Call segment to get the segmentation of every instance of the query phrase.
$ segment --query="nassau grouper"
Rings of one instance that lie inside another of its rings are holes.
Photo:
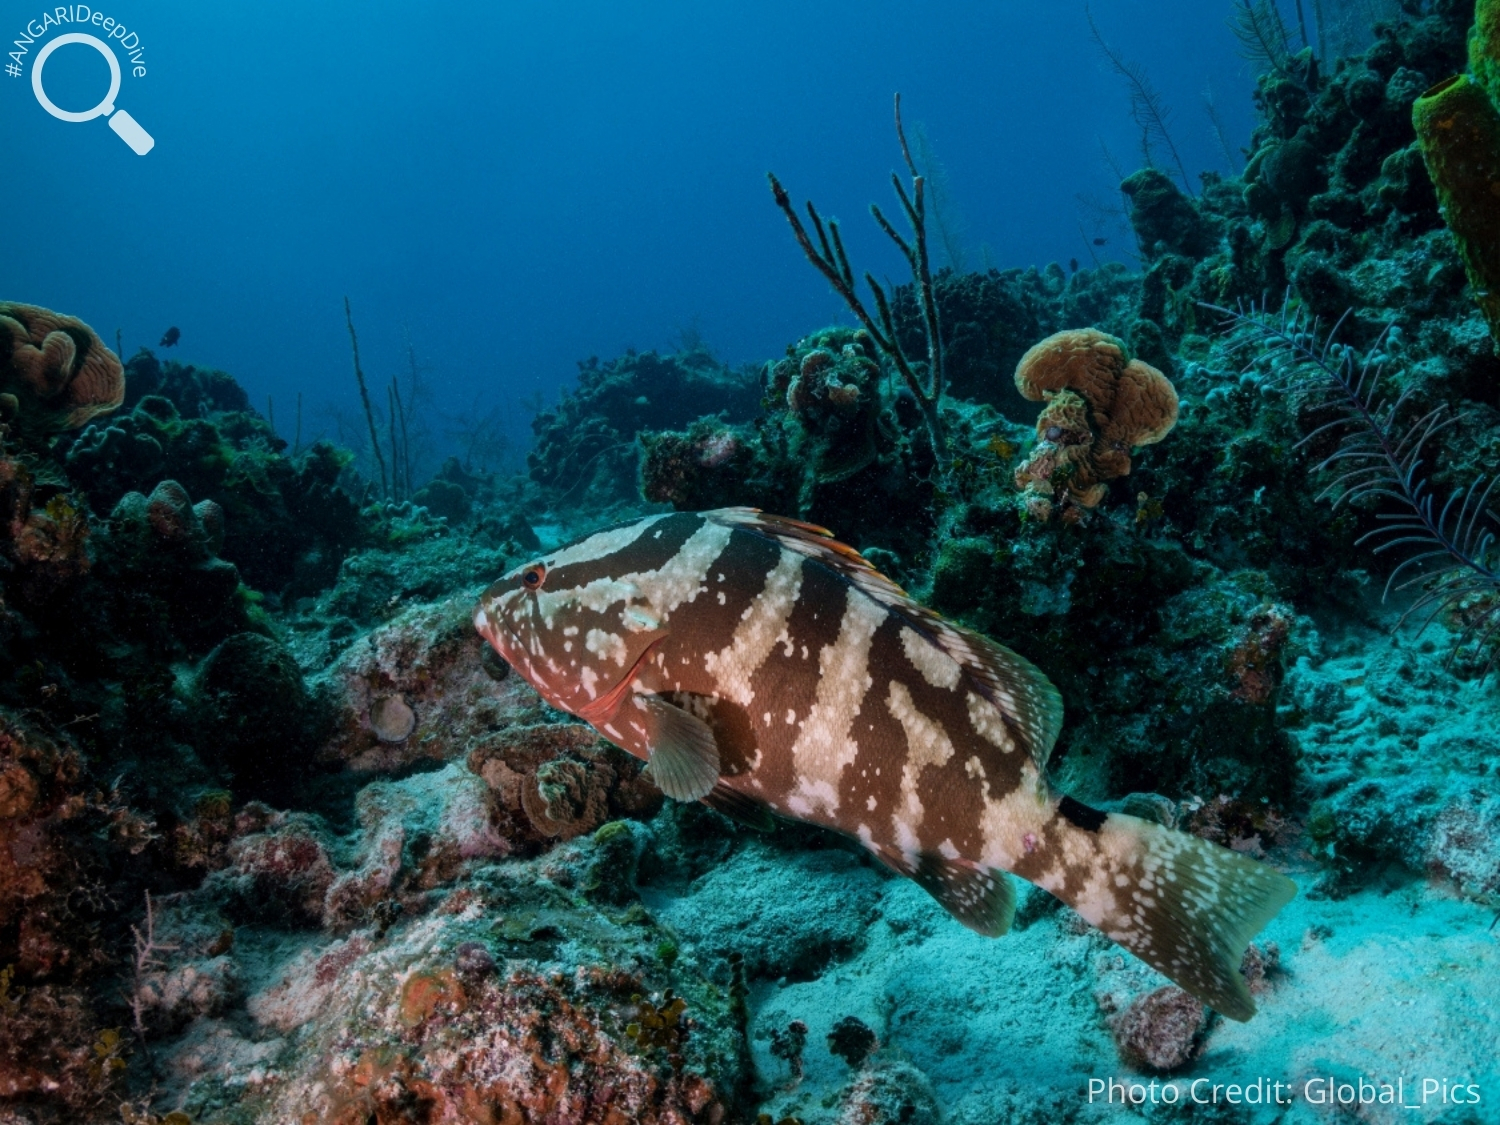
[[[766,810],[855,836],[888,867],[915,880],[961,923],[984,936],[1005,934],[1016,908],[1009,871],[1051,892],[1112,939],[1226,1016],[1245,1021],[1256,1011],[1239,968],[1247,943],[1296,892],[1293,882],[1266,866],[1187,834],[1128,816],[1098,811],[1048,789],[1044,767],[1063,720],[1060,696],[1042,672],[1018,655],[925,609],[822,528],[744,508],[654,516],[593,534],[507,575],[483,594],[474,619],[479,633],[554,706],[572,713],[639,759],[665,794],[680,801],[701,800],[739,819],[769,821]]]

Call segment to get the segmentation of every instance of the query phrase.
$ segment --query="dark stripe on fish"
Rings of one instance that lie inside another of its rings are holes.
[[[584,586],[601,579],[621,578],[629,574],[650,573],[661,569],[675,557],[685,543],[705,522],[702,516],[692,513],[675,513],[649,525],[636,539],[614,552],[596,559],[584,560],[562,566],[546,576],[546,589],[563,589]]]
[[[1085,805],[1066,795],[1061,798],[1058,808],[1059,814],[1074,825],[1088,832],[1097,832],[1104,824],[1108,814]]]

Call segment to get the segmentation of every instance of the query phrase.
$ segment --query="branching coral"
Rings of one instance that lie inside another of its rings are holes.
[[[1161,372],[1140,360],[1130,359],[1122,341],[1093,328],[1059,332],[1028,350],[1015,371],[1016,388],[1029,400],[1047,402],[1036,424],[1037,443],[1027,460],[1016,469],[1016,485],[1026,491],[1029,510],[1042,519],[1050,516],[1054,504],[1062,504],[1064,519],[1078,519],[1081,509],[1095,508],[1105,496],[1108,481],[1129,474],[1131,449],[1159,442],[1175,426],[1178,405],[1175,389]]]
[[[97,415],[115,410],[123,400],[125,386],[121,362],[83,321],[35,306],[0,301],[0,389],[15,397],[18,427],[41,435],[78,428]]]
[[[1410,387],[1393,396],[1382,390],[1382,335],[1363,358],[1337,340],[1346,316],[1325,333],[1312,315],[1288,302],[1278,315],[1256,305],[1236,311],[1207,305],[1225,316],[1228,327],[1242,331],[1241,348],[1259,347],[1297,406],[1335,413],[1302,438],[1299,449],[1326,435],[1338,434],[1338,446],[1314,467],[1314,472],[1330,471],[1333,477],[1318,495],[1336,506],[1385,502],[1397,510],[1377,513],[1378,525],[1358,539],[1379,554],[1391,551],[1409,552],[1388,577],[1384,595],[1412,589],[1418,593],[1401,620],[1422,617],[1422,628],[1445,613],[1460,632],[1459,648],[1471,640],[1480,656],[1500,632],[1500,547],[1495,530],[1500,518],[1489,503],[1500,486],[1500,476],[1478,478],[1440,502],[1429,484],[1427,459],[1433,439],[1462,419],[1443,403],[1412,418]],[[1487,670],[1500,653],[1491,652],[1484,662]]]
[[[911,239],[902,236],[874,203],[870,208],[872,217],[908,260],[920,298],[927,349],[927,377],[924,384],[901,347],[887,292],[868,271],[863,276],[873,296],[879,321],[872,317],[857,294],[855,281],[836,220],[824,221],[810,200],[805,206],[818,240],[816,247],[791,203],[789,195],[774,174],[767,174],[776,204],[782,210],[808,260],[826,277],[870,336],[881,353],[890,359],[920,406],[935,457],[947,447],[939,407],[944,391],[943,348],[927,243],[925,178],[919,173],[909,149],[902,124],[899,92],[895,97],[895,125],[903,156],[913,184],[909,194],[897,174],[892,173],[892,183],[912,231]]]

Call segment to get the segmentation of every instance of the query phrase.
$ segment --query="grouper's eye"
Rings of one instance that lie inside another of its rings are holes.
[[[546,573],[546,566],[539,562],[526,568],[520,577],[524,587],[531,591],[539,590],[545,581]]]

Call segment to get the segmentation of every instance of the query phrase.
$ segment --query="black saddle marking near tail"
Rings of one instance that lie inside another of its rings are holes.
[[[1097,832],[1105,822],[1108,814],[1085,805],[1068,796],[1062,796],[1057,812],[1073,825],[1089,832]]]

